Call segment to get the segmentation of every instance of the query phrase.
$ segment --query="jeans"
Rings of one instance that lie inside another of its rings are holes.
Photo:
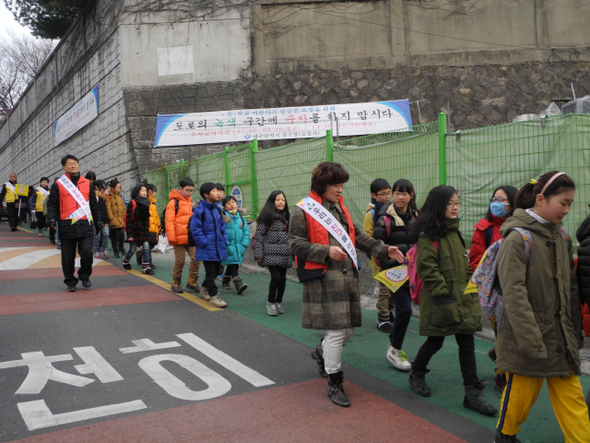
[[[227,276],[234,278],[239,276],[239,264],[229,264],[228,266],[227,264],[224,274],[224,276],[229,277]]]
[[[105,224],[102,228],[101,232],[97,232],[94,237],[94,254],[102,251],[106,251],[108,247],[109,234],[109,226]]]
[[[268,303],[281,303],[282,301],[286,285],[286,280],[287,268],[278,267],[274,266],[268,266],[271,276],[271,280],[269,286]]]
[[[145,240],[141,245],[142,249],[142,266],[150,264],[151,257],[151,253],[149,245],[149,241]],[[138,246],[136,242],[131,242],[129,247],[123,259],[128,263],[135,253]]]
[[[113,251],[115,253],[124,252],[124,246],[125,232],[124,228],[116,228],[114,229],[110,229],[110,235]]]
[[[206,275],[203,284],[207,290],[209,295],[212,297],[217,295],[218,291],[216,284],[216,279],[220,272],[221,262],[215,261],[202,261],[205,268]]]
[[[390,334],[390,344],[396,349],[400,350],[402,349],[405,336],[411,317],[412,313],[411,298],[409,290],[409,285],[404,284],[394,293],[391,295],[395,302],[395,316]]]
[[[479,380],[477,374],[476,361],[474,347],[474,338],[473,334],[455,334],[455,338],[459,348],[459,361],[464,382],[464,386],[474,386]],[[412,370],[418,373],[428,373],[427,366],[433,355],[441,349],[445,338],[444,336],[429,336],[426,341],[419,350],[415,360],[412,364]]]

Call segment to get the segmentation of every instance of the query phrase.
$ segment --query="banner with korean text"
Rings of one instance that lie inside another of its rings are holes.
[[[79,101],[56,121],[54,123],[54,148],[95,119],[98,115],[98,84]]]
[[[330,105],[222,111],[199,113],[157,115],[155,146],[159,147],[236,142],[248,142],[254,139],[260,140],[310,138],[325,136],[326,130],[332,130],[335,136],[349,136],[382,133],[386,132],[410,130],[412,125],[408,100]]]

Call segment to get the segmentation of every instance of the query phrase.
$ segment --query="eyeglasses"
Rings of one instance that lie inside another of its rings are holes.
[[[375,194],[378,196],[386,197],[390,197],[392,195],[391,191],[387,192],[384,192]]]
[[[490,202],[499,202],[501,203],[508,202],[510,201],[506,198],[498,197],[499,198],[494,198],[490,199]]]
[[[451,207],[460,207],[462,203],[460,202],[450,202],[446,204],[448,205],[446,206]]]

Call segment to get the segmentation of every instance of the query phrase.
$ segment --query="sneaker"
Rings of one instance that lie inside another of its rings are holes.
[[[199,294],[200,294],[202,299],[209,302],[211,299],[210,295],[208,293],[207,289],[203,286],[201,286],[199,290]]]
[[[215,307],[219,307],[222,308],[227,306],[227,303],[222,300],[219,296],[215,295],[215,296],[210,297],[209,304]]]
[[[381,331],[383,332],[390,333],[392,329],[392,322],[388,320],[386,321],[382,321],[378,320],[377,323],[377,328]]]
[[[89,279],[81,279],[81,280],[83,287],[88,288],[92,287],[91,286],[91,283]]]
[[[281,303],[276,303],[276,309],[278,314],[284,314],[285,312],[284,308],[282,307]]]
[[[147,268],[142,270],[143,274],[148,275],[154,275],[155,273],[151,268]]]
[[[93,256],[94,259],[98,259],[100,258],[99,253],[94,253]]]
[[[272,316],[276,316],[278,315],[277,308],[276,304],[272,303],[267,303],[266,308],[267,306],[267,311],[268,315]]]
[[[39,233],[38,236],[39,237],[44,237],[44,234],[43,233]]]
[[[217,277],[217,280],[222,281],[223,279],[223,274],[219,274]]]
[[[103,252],[102,250],[102,255],[104,259],[108,259],[109,258],[108,254],[106,250],[104,250]]]
[[[395,349],[391,344],[389,344],[387,354],[386,356],[388,361],[396,368],[402,371],[410,371],[411,365],[407,358],[407,357],[404,351]]]
[[[67,288],[67,292],[76,292],[77,288],[76,290],[76,285],[68,285]]]
[[[60,250],[61,248],[61,241],[58,241],[57,244],[57,249]]]

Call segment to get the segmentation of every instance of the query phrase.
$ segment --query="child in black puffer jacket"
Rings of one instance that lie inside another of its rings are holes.
[[[268,315],[275,316],[283,313],[282,300],[286,285],[286,270],[292,266],[292,255],[288,243],[288,230],[289,210],[285,195],[282,191],[276,190],[271,193],[257,219],[257,225],[254,246],[254,256],[260,266],[268,267],[271,275],[267,306]]]

